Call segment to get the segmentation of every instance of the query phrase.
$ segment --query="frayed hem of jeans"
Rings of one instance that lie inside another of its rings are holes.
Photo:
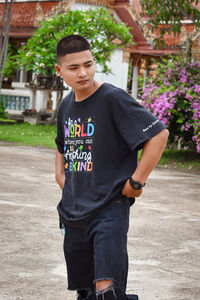
[[[114,279],[110,277],[104,277],[100,278],[93,280],[94,285],[95,284],[99,281],[108,280],[112,280],[113,283],[114,281]]]
[[[72,291],[78,291],[82,290],[87,291],[91,291],[92,290],[91,287],[84,288],[86,287],[80,288],[72,288],[68,287],[67,290]]]

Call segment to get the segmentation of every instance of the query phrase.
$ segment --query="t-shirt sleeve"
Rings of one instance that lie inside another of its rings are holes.
[[[164,129],[167,127],[160,121],[151,113],[146,109],[138,103],[138,102],[122,89],[117,89],[115,95],[112,95],[112,112],[115,123],[121,135],[133,151],[134,150],[138,150],[143,147],[143,144],[148,140],[155,136]]]
[[[55,139],[55,142],[57,146],[57,150],[62,154],[64,154],[64,131],[63,133],[64,128],[64,124],[62,124],[63,122],[62,123],[61,105],[60,105],[57,116],[57,135]]]

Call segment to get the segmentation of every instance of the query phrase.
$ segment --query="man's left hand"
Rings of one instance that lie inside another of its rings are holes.
[[[122,195],[127,197],[130,198],[139,197],[142,193],[143,189],[138,190],[134,190],[130,185],[129,180],[127,180],[122,190]]]

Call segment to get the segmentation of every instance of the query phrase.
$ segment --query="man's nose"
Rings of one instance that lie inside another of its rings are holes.
[[[84,77],[86,75],[86,71],[84,67],[81,67],[79,70],[78,76],[80,77]]]

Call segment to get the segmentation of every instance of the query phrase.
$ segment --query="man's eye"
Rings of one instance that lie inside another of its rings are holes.
[[[74,67],[71,67],[70,70],[76,70],[78,68]]]
[[[92,66],[92,63],[88,64],[85,66],[88,67]]]

